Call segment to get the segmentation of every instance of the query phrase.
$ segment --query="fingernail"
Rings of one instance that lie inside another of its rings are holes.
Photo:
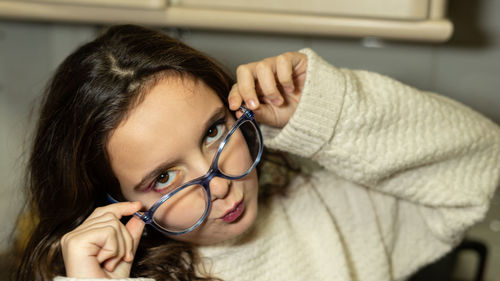
[[[228,100],[228,102],[230,109],[234,110],[236,106],[235,105],[234,99],[233,97],[229,97]]]
[[[294,89],[293,87],[284,87],[285,92],[288,93],[293,93]]]
[[[275,105],[281,105],[282,102],[281,98],[276,98],[272,100],[272,103]]]
[[[251,109],[255,109],[257,105],[255,101],[251,99],[252,100],[248,100],[248,105]]]

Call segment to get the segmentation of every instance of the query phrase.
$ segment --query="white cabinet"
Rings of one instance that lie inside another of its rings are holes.
[[[328,16],[361,17],[374,18],[394,19],[417,20],[424,20],[428,17],[431,6],[431,2],[440,2],[443,4],[442,0],[437,1],[425,0],[306,0],[250,0],[180,0],[175,1],[176,5],[187,7],[205,8],[228,9],[254,11],[305,14],[310,14]]]
[[[85,6],[86,5],[96,6],[113,7],[133,8],[148,9],[159,9],[167,7],[167,0],[25,0],[25,1],[38,3],[53,4],[65,4]]]
[[[445,14],[447,1],[443,0],[170,0],[170,20],[181,23],[182,25],[203,28],[215,28],[233,30],[289,33],[322,36],[361,37],[373,37],[402,40],[442,42],[451,37],[453,29],[452,23],[447,19]],[[184,16],[190,14],[189,19]]]
[[[386,39],[413,41],[444,42],[452,35],[453,25],[446,17],[446,0],[0,0],[0,18],[24,20],[40,20],[110,24],[123,23],[130,23],[160,26],[239,31],[244,32],[283,33],[295,35],[342,37],[374,37]]]

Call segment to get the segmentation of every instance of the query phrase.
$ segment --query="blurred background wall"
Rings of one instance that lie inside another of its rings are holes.
[[[449,13],[455,26],[455,33],[449,42],[441,44],[405,43],[380,41],[372,38],[354,39],[330,38],[208,31],[189,29],[165,28],[166,32],[207,53],[220,61],[233,73],[237,65],[309,46],[335,66],[370,70],[391,76],[405,83],[424,90],[434,91],[462,102],[481,112],[500,124],[500,16],[500,0],[469,1],[456,0],[449,3]],[[93,25],[78,25],[0,20],[0,179],[0,251],[4,251],[10,245],[9,236],[22,202],[21,186],[25,161],[29,146],[29,137],[36,115],[32,113],[38,102],[40,92],[54,70],[64,57],[82,43],[94,37],[104,27]],[[469,231],[468,236],[486,242],[489,252],[486,281],[500,280],[500,196],[498,191],[486,220]],[[470,280],[470,273],[476,262],[472,255],[461,256],[457,277],[464,280]]]

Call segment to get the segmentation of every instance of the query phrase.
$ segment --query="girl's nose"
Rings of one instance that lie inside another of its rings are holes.
[[[223,199],[226,197],[230,190],[231,185],[231,181],[223,178],[215,177],[210,181],[210,191],[212,199],[212,200],[219,199]]]

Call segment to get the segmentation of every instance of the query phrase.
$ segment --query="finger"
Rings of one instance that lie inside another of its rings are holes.
[[[135,253],[139,244],[145,224],[142,220],[134,216],[128,221],[126,226],[123,226],[123,228],[127,233],[130,237],[131,241],[131,248],[129,252],[130,258],[127,257],[127,253],[123,258],[118,260],[115,258],[108,260],[104,262],[104,266],[107,271],[115,273],[116,271],[122,272],[126,272],[130,273],[131,268]],[[114,264],[116,261],[116,265]]]
[[[118,202],[120,203],[115,203],[102,207],[96,208],[93,213],[89,216],[89,218],[93,218],[98,217],[108,212],[114,214],[117,218],[121,218],[123,216],[127,216],[131,215],[140,210],[141,206],[142,205],[138,202]]]
[[[116,243],[118,250],[115,256],[109,259],[105,260],[103,264],[105,269],[109,272],[113,272],[118,264],[125,258],[126,254],[126,250],[125,239],[126,239],[123,235],[123,230],[122,232],[121,227],[117,229],[115,227]]]
[[[81,229],[86,229],[102,223],[108,223],[108,224],[113,221],[119,221],[120,217],[116,216],[114,213],[110,212],[105,212],[99,211],[100,214],[98,216],[96,215],[92,215],[87,218],[80,226],[75,229],[75,231],[79,231]]]
[[[121,229],[123,240],[124,238],[124,258],[123,256],[124,261],[130,262],[133,260],[134,256],[134,241],[132,236],[128,230],[125,226],[126,225],[121,224],[120,231]],[[138,220],[142,222],[139,218],[135,218]]]
[[[262,91],[262,95],[268,100],[269,100],[275,105],[282,105],[283,99],[276,85],[276,81],[275,76],[273,69],[274,61],[270,65],[269,61],[262,61],[257,64],[256,69],[256,73],[259,85]]]
[[[240,110],[239,110],[235,112],[235,115],[238,120],[243,114],[244,113]]]
[[[132,258],[134,257],[137,249],[140,242],[145,225],[145,223],[140,219],[134,216],[127,222],[125,226],[127,230],[131,237],[133,245],[132,244],[131,250]]]
[[[237,83],[235,83],[232,88],[228,96],[228,101],[230,110],[234,110],[232,111],[238,110],[242,103],[242,99],[239,92]]]
[[[74,232],[78,233],[80,231],[84,231],[91,228],[100,227],[107,225],[115,225],[118,230],[119,228],[124,225],[120,222],[120,217],[111,212],[107,212],[95,217],[90,217],[74,230]]]
[[[252,64],[242,65],[238,66],[236,74],[237,74],[238,90],[241,97],[245,103],[248,108],[253,109],[258,109],[259,103],[255,87],[254,66],[253,62]]]
[[[282,87],[286,93],[290,94],[294,92],[295,88],[293,80],[293,67],[292,62],[288,55],[285,53],[286,54],[279,55],[276,59],[276,69],[278,80]]]
[[[85,277],[89,273],[85,271],[91,268],[100,268],[102,261],[109,259],[117,255],[118,251],[117,239],[114,229],[108,225],[108,226],[86,229],[77,233],[72,233],[65,235],[66,238],[61,241],[66,270],[66,275],[75,277],[80,276]]]
[[[116,266],[127,254],[127,240],[129,240],[128,245],[132,246],[132,240],[125,227],[112,213],[107,213],[98,218],[110,218],[112,219],[101,221],[96,221],[92,224],[72,233],[76,236],[87,241],[91,241],[92,248],[95,249],[93,254],[98,262],[100,264],[104,262],[104,266],[109,272],[113,271]]]
[[[79,234],[78,236],[87,241],[91,241],[90,245],[94,246],[96,251],[94,254],[97,260],[100,264],[105,261],[119,255],[119,244],[118,231],[110,225],[103,226],[87,229]]]
[[[130,262],[134,259],[134,252],[133,248],[134,243],[131,235],[125,226],[115,217],[113,221],[107,222],[114,227],[117,233],[118,245],[118,254],[114,257],[105,261],[103,265],[106,270],[110,272],[113,272],[121,261]],[[133,210],[138,210],[141,208],[141,204],[139,202],[135,202]],[[111,213],[108,213],[102,216],[103,217],[110,216],[108,215],[114,216],[115,214]],[[138,220],[142,222],[139,218],[135,218]]]
[[[113,221],[102,222],[92,226],[81,232],[83,235],[86,232],[94,233],[99,231],[101,234],[101,238],[96,239],[94,243],[101,246],[101,251],[97,252],[96,259],[101,263],[106,260],[115,257],[121,259],[125,253],[125,242],[121,228],[125,226],[119,221],[115,220]]]

